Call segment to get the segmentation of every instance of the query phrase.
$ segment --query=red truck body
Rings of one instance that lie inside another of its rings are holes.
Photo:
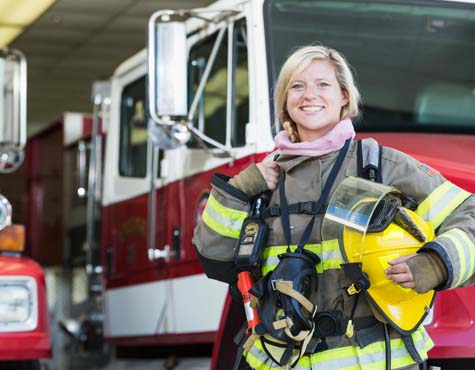
[[[45,280],[42,268],[34,261],[29,258],[20,256],[6,256],[0,255],[0,279],[3,277],[23,277],[27,276],[33,278],[37,285],[37,296],[32,299],[37,299],[38,305],[38,316],[36,329],[22,332],[0,332],[0,361],[27,360],[47,358],[52,356],[48,309],[47,305]]]

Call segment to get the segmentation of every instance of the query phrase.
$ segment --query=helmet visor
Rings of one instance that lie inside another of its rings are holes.
[[[389,194],[399,194],[398,190],[392,187],[355,177],[348,177],[338,186],[331,199],[323,220],[322,235],[324,241],[338,240],[343,257],[345,262],[361,262],[362,250],[366,233],[383,230],[393,219],[400,201]]]

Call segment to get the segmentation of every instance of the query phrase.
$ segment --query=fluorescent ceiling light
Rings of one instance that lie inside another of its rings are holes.
[[[29,25],[45,12],[56,0],[0,0],[0,48],[7,46],[12,41]]]

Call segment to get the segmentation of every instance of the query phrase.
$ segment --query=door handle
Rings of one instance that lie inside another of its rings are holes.
[[[154,260],[164,259],[165,262],[169,262],[170,256],[170,247],[167,243],[162,250],[158,249],[148,249],[148,257],[150,261],[156,261]]]

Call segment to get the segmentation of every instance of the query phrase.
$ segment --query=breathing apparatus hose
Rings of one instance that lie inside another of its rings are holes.
[[[390,337],[387,324],[383,324],[384,330],[385,345],[386,363],[386,370],[391,370],[391,348]]]

